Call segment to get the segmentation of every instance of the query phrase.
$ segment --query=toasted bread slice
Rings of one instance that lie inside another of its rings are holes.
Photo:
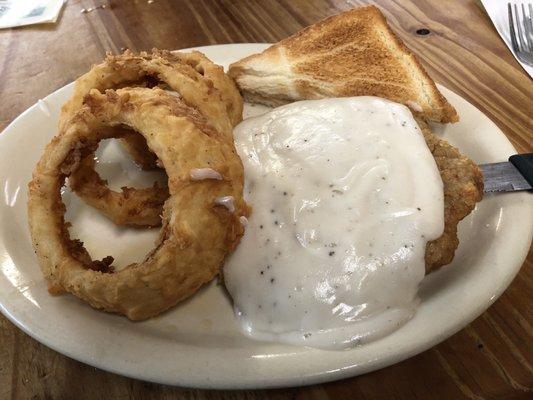
[[[374,5],[351,10],[325,19],[273,45],[261,53],[247,57],[231,65],[229,70],[247,101],[276,106],[297,100],[365,95],[377,96],[407,105],[419,117],[438,122],[454,122],[458,120],[457,113],[438,90],[415,56],[390,29],[382,13]]]

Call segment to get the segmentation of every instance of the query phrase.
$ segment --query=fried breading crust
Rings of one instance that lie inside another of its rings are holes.
[[[461,154],[459,150],[434,134],[430,129],[427,123],[419,119],[417,121],[424,135],[425,140],[435,160],[443,182],[444,196],[444,213],[445,225],[443,235],[435,240],[427,243],[425,255],[426,273],[430,273],[436,269],[451,262],[459,243],[457,235],[457,224],[472,211],[483,196],[483,176],[478,166],[469,158]]]
[[[62,108],[59,125],[61,129],[78,109],[83,106],[85,95],[92,89],[105,90],[146,84],[152,85],[161,85],[174,91],[186,105],[198,110],[196,120],[209,125],[228,138],[232,138],[232,127],[242,120],[243,101],[231,78],[225,74],[223,68],[213,63],[201,53],[195,51],[187,53],[163,51],[154,49],[151,53],[142,52],[138,54],[128,51],[118,55],[108,54],[104,61],[76,80],[74,92],[71,98]],[[72,189],[91,206],[99,210],[116,224],[137,227],[160,226],[162,206],[168,195],[167,187],[154,187],[145,189],[123,188],[121,192],[110,190],[94,169],[94,157],[90,153],[80,164],[79,168],[71,175],[69,182]],[[119,137],[124,146],[136,162],[146,169],[156,167],[156,157],[150,152],[142,135],[119,127],[114,137]]]
[[[244,231],[239,217],[248,215],[249,210],[243,198],[243,167],[231,138],[196,120],[198,112],[184,104],[179,98],[159,89],[127,88],[107,91],[103,94],[96,90],[90,92],[83,107],[69,120],[47,146],[34,171],[28,194],[28,221],[33,244],[43,273],[49,284],[49,290],[54,293],[69,292],[86,301],[96,308],[125,315],[132,320],[140,320],[156,315],[196,292],[198,288],[218,274],[225,257],[237,244]],[[126,125],[144,136],[150,148],[162,163],[169,177],[168,184],[170,196],[163,206],[162,227],[154,248],[142,262],[132,264],[119,271],[113,271],[111,256],[99,261],[93,261],[81,242],[71,239],[64,220],[65,206],[61,200],[60,189],[66,178],[79,167],[79,163],[87,153],[92,152],[100,140],[112,137],[113,131],[104,127]],[[190,175],[191,169],[211,168],[224,177],[220,180],[193,180]],[[233,196],[234,211],[218,204],[216,199],[223,196]]]
[[[199,110],[220,133],[231,135],[232,127],[241,121],[243,104],[242,99],[232,79],[224,73],[223,68],[213,63],[201,53],[197,51],[187,53],[153,49],[151,53],[143,52],[136,54],[128,50],[119,55],[108,54],[103,62],[92,67],[91,70],[76,80],[74,92],[69,101],[62,106],[59,127],[66,123],[71,115],[77,111],[83,104],[84,97],[92,89],[104,90],[125,87],[143,86],[149,83],[157,85],[164,84],[172,90],[176,91],[183,99],[186,104]]]

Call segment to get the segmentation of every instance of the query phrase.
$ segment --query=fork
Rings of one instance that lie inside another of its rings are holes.
[[[516,3],[512,5],[508,2],[508,11],[510,31],[511,40],[513,49],[516,55],[521,61],[530,66],[533,66],[533,25],[532,21],[533,15],[533,7],[531,3],[528,4],[529,15],[527,15],[524,4],[521,4],[522,17],[520,18],[517,5]],[[514,6],[514,18],[512,9]],[[516,31],[515,28],[515,18],[516,20]]]

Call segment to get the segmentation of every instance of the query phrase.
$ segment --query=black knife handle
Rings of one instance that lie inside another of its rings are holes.
[[[518,170],[521,174],[532,187],[533,185],[533,153],[528,153],[526,154],[520,154],[514,155],[509,158],[509,162],[511,162]]]

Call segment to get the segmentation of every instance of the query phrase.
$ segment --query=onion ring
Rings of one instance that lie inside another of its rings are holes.
[[[161,225],[161,214],[164,202],[169,196],[168,188],[159,186],[155,183],[153,187],[143,189],[126,187],[122,187],[120,192],[109,189],[106,181],[101,178],[94,168],[94,157],[90,155],[82,159],[78,168],[69,179],[69,185],[75,192],[82,199],[89,205],[98,210],[117,225],[128,225],[134,227],[155,227]]]
[[[33,173],[33,178],[29,185],[28,210],[30,232],[43,274],[47,280],[52,293],[70,292],[96,308],[124,315],[133,320],[142,320],[156,315],[191,295],[202,285],[212,279],[219,271],[225,257],[237,244],[243,233],[240,217],[248,215],[248,208],[243,199],[243,167],[232,140],[211,127],[206,118],[177,98],[160,89],[126,88],[101,93],[94,89],[86,97],[84,106],[74,114],[47,146]],[[170,197],[165,202],[162,216],[163,224],[154,248],[141,263],[132,264],[117,272],[110,266],[112,259],[108,257],[101,261],[93,261],[80,242],[71,239],[64,221],[65,207],[61,200],[60,188],[68,176],[79,167],[80,160],[94,151],[99,141],[111,137],[114,133],[105,127],[126,125],[144,136],[150,149],[157,155],[167,172]],[[191,180],[190,169],[210,168],[221,174],[223,179]],[[235,212],[230,212],[226,207],[215,204],[215,199],[232,195]]]
[[[243,101],[232,79],[226,75],[221,67],[213,63],[201,53],[197,51],[189,53],[173,52],[155,49],[150,53],[142,52],[137,55],[127,49],[122,55],[107,55],[103,63],[93,66],[91,70],[76,80],[74,92],[70,100],[64,104],[61,110],[59,128],[83,105],[84,97],[93,89],[103,90],[127,86],[135,86],[143,83],[143,79],[151,79],[166,85],[181,96],[186,104],[199,110],[219,132],[231,135],[233,126],[242,120]]]
[[[95,66],[86,74],[77,80],[72,98],[62,107],[60,119],[60,129],[67,123],[72,114],[82,106],[84,97],[92,88],[102,90],[130,84],[137,84],[148,78],[164,83],[173,90],[177,91],[187,105],[198,109],[215,129],[227,136],[232,138],[232,127],[242,119],[242,99],[231,78],[225,74],[221,67],[213,63],[200,52],[183,53],[154,50],[152,54],[142,53],[136,55],[129,51],[117,56],[108,55],[103,63]],[[117,224],[138,227],[161,225],[161,208],[168,192],[166,188],[156,187],[145,189],[123,188],[121,192],[111,191],[94,170],[93,156],[89,155],[81,163],[81,168],[71,175],[69,182],[72,189],[90,205],[96,208]],[[136,162],[146,169],[155,167],[156,157],[148,149],[142,135],[128,133],[120,134],[124,146]]]

